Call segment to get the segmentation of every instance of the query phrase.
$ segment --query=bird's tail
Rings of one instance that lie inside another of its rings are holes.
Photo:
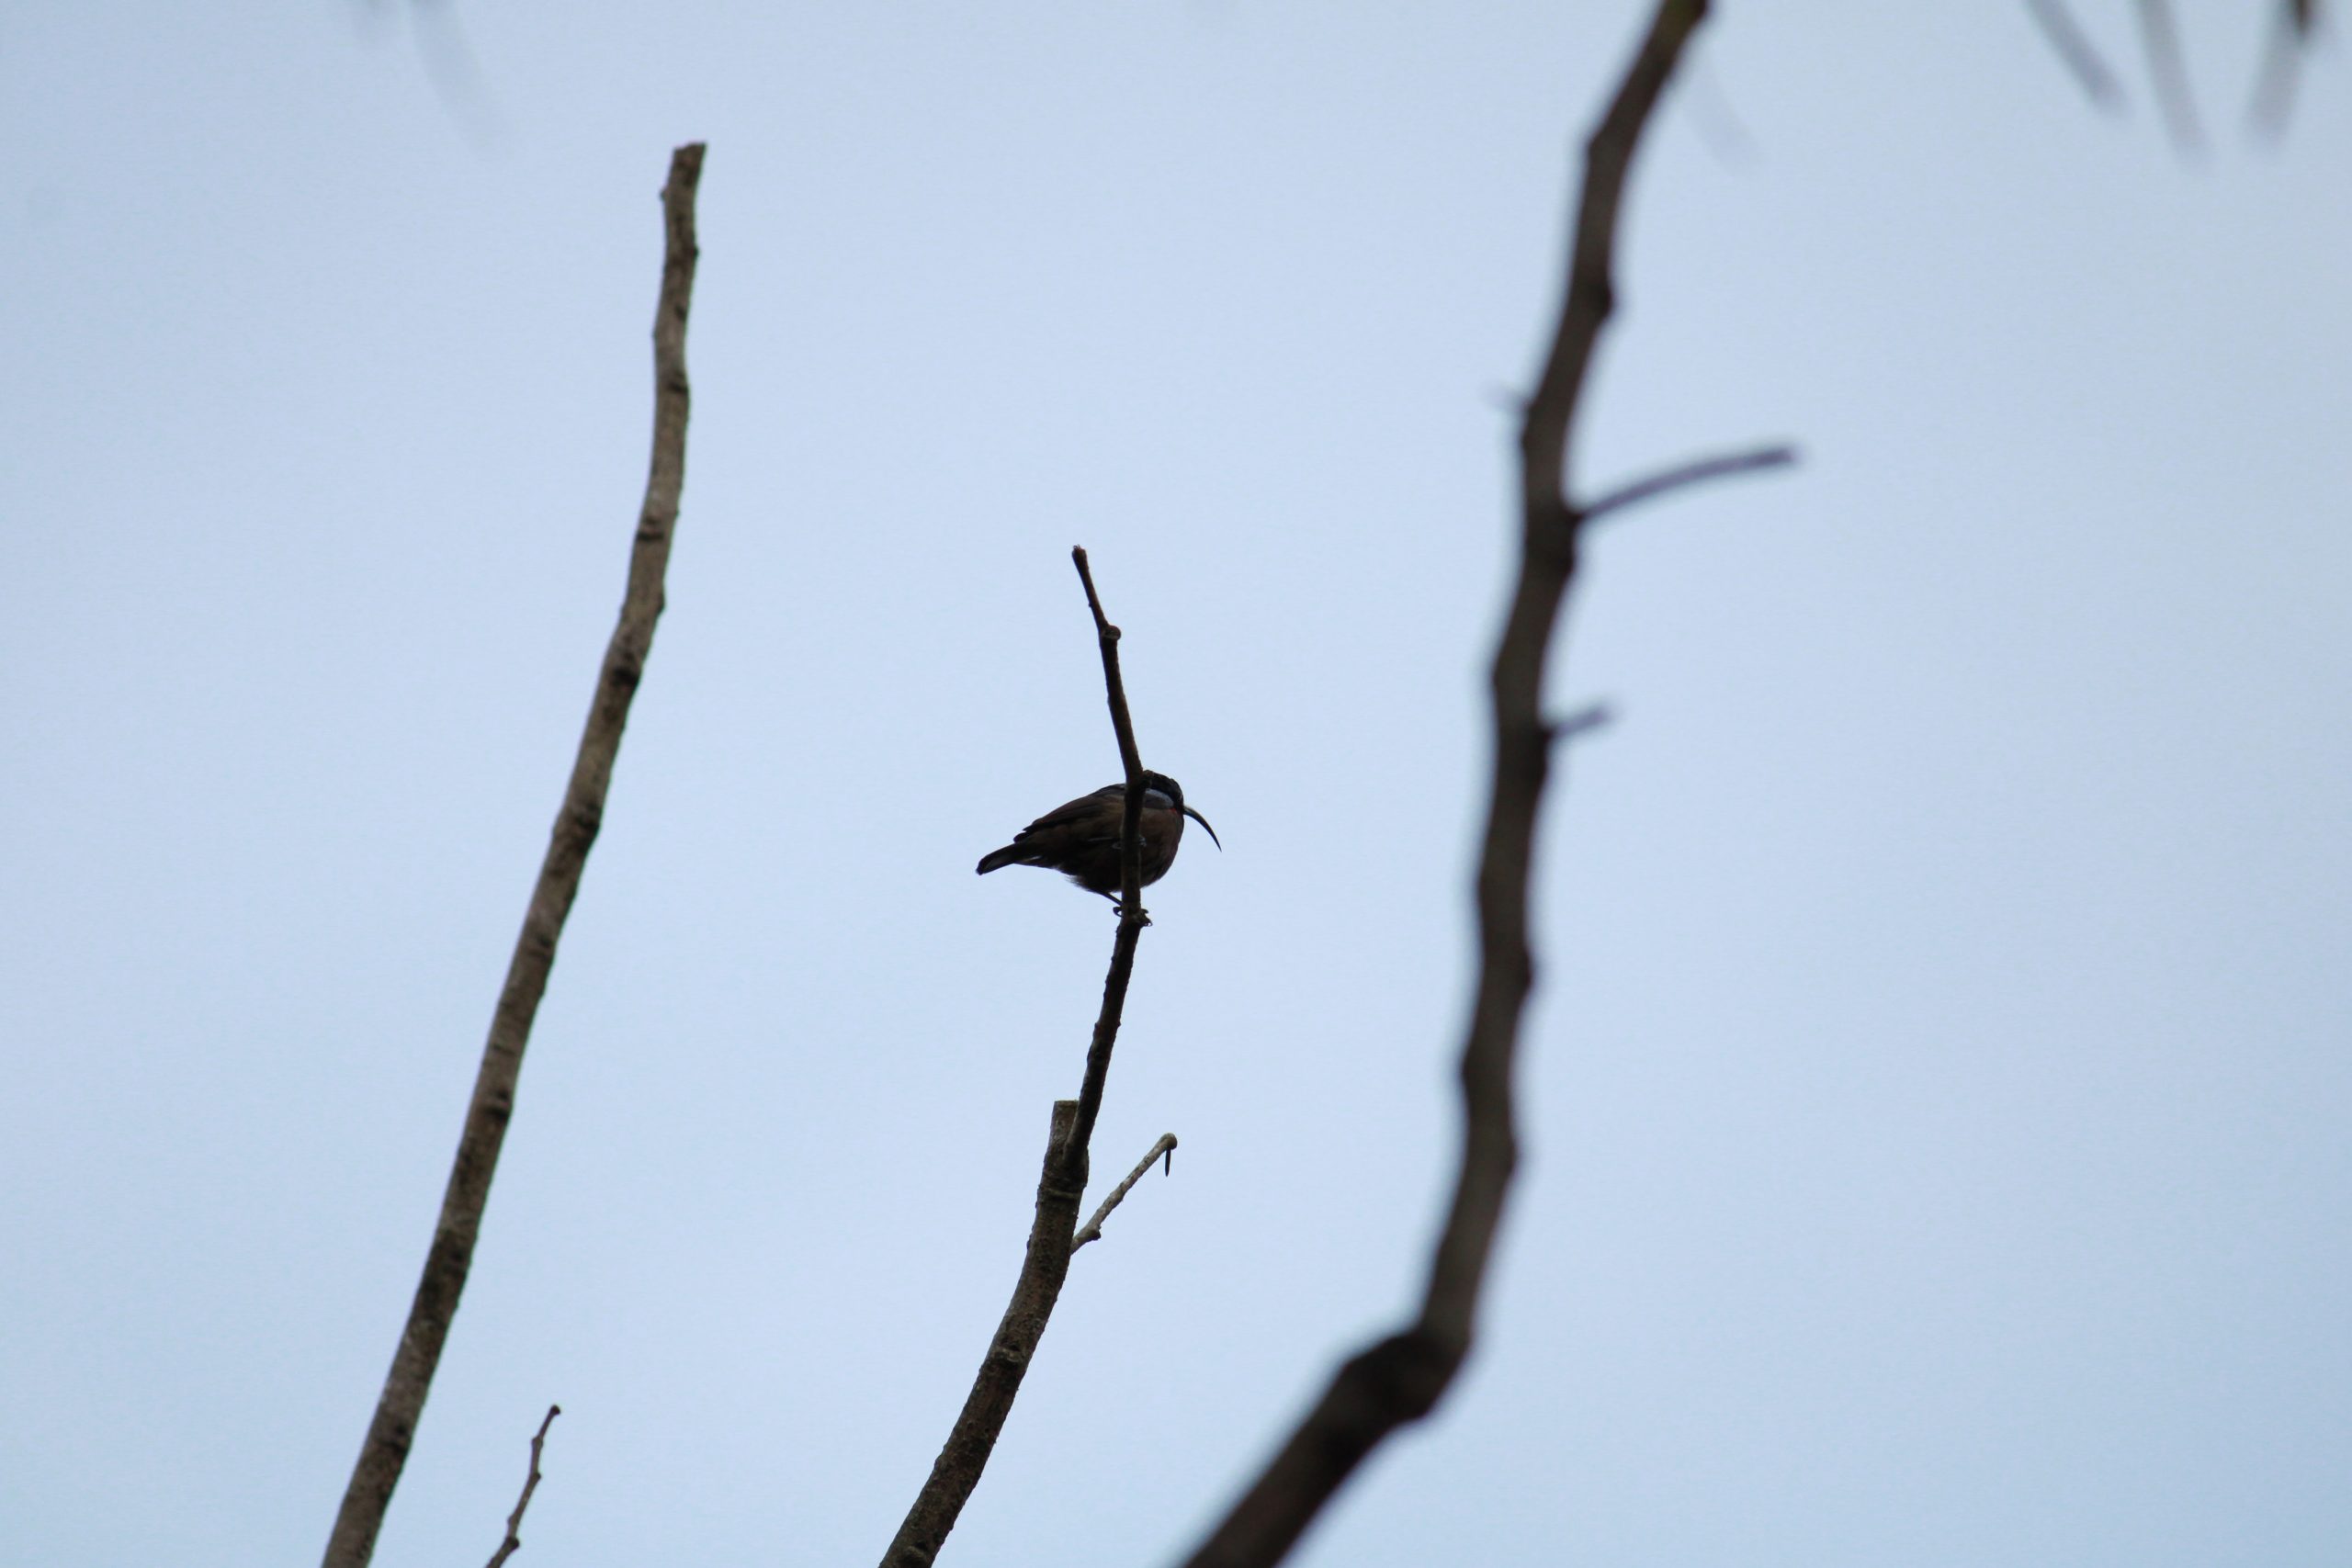
[[[976,874],[986,874],[999,869],[1020,863],[1027,852],[1016,845],[1007,845],[982,857],[976,866]]]

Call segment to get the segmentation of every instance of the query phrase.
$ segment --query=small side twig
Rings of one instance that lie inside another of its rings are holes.
[[[530,1458],[527,1475],[515,1506],[508,1518],[504,1539],[485,1567],[499,1568],[523,1545],[519,1536],[519,1526],[535,1491],[542,1478],[540,1464],[546,1437],[553,1420],[560,1412],[560,1405],[551,1404],[529,1446]]]
[[[1101,1238],[1103,1223],[1156,1161],[1165,1158],[1172,1174],[1172,1152],[1179,1144],[1176,1135],[1171,1133],[1162,1134],[1127,1176],[1114,1188],[1072,1240],[1071,1252]]]
[[[1619,487],[1575,509],[1576,514],[1585,525],[1596,522],[1608,514],[1656,499],[1674,491],[1710,480],[1792,466],[1799,457],[1794,446],[1785,443],[1690,461]]]
[[[1615,722],[1616,713],[1607,704],[1596,702],[1577,709],[1549,723],[1546,739],[1555,746],[1583,739],[1601,731]]]
[[[654,420],[650,472],[636,526],[623,603],[601,666],[571,773],[495,1008],[434,1235],[403,1329],[323,1554],[324,1568],[364,1568],[370,1559],[390,1496],[399,1480],[469,1269],[503,1138],[513,1117],[522,1060],[564,926],[601,822],[622,734],[647,661],[663,601],[666,567],[680,510],[690,397],[684,354],[685,331],[697,256],[695,203],[706,147],[694,142],[675,149],[662,194],[665,257],[653,328]]]

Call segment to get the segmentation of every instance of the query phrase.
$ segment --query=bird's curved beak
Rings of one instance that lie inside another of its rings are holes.
[[[1198,822],[1209,834],[1213,841],[1221,852],[1222,846],[1213,828],[1202,815],[1188,805],[1182,808],[1183,815]]]

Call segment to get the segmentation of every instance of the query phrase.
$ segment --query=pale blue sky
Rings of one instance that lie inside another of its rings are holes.
[[[561,1401],[523,1563],[855,1562],[878,1557],[948,1425],[1015,1272],[1050,1100],[1074,1089],[1112,931],[1102,904],[1034,873],[974,878],[977,855],[1118,768],[1068,546],[1087,544],[1125,645],[1143,750],[1217,826],[1159,886],[1097,1145],[1106,1180],[1168,1129],[1184,1145],[1085,1254],[948,1563],[1159,1563],[1186,1546],[1343,1351],[1403,1309],[1450,1159],[1483,660],[1506,564],[1510,415],[1554,302],[1570,161],[1637,24],[1630,5],[458,5],[480,96],[450,103],[397,6],[28,3],[0,25],[0,716],[6,898],[0,901],[0,1560],[34,1565],[305,1562],[319,1551],[413,1284],[494,995],[616,602],[646,450],[658,188],[673,144],[707,138],[688,485],[662,630],[528,1064],[477,1269],[378,1561],[478,1562],[494,1546],[541,1409]],[[1579,453],[1594,486],[1706,449],[1789,436],[1806,467],[1629,514],[1590,549],[1555,696],[1621,715],[1575,752],[1546,823],[1543,978],[1523,1070],[1530,1154],[1478,1358],[1440,1416],[1372,1463],[1296,1559],[1306,1564],[2335,1566],[2352,1557],[2352,96],[2332,39],[2280,146],[2235,129],[2260,35],[2242,6],[2200,8],[2188,40],[2217,145],[2184,161],[2151,117],[2091,111],[2017,6],[1724,6],[1635,172],[1622,292]],[[2077,8],[2136,83],[2126,6]]]

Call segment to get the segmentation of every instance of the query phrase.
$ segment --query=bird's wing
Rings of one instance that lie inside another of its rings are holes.
[[[1124,784],[1114,784],[1064,804],[1035,820],[1014,837],[1017,843],[1035,835],[1053,832],[1093,816],[1103,798],[1124,799]],[[1116,838],[1115,818],[1113,831],[1078,840],[1088,842]]]

